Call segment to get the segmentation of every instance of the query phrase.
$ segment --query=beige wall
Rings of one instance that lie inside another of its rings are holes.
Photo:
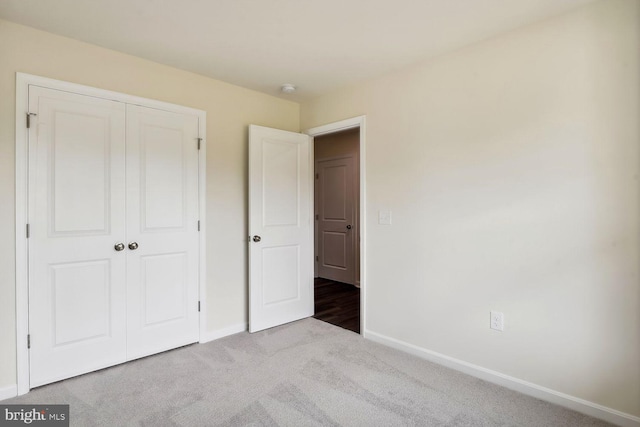
[[[314,140],[314,155],[316,160],[318,159],[352,155],[356,157],[359,155],[359,128],[343,131],[315,137]]]
[[[15,279],[14,232],[15,154],[15,73],[19,71],[197,108],[207,111],[207,268],[208,330],[213,331],[245,323],[247,318],[246,238],[247,158],[247,125],[251,123],[294,131],[299,131],[299,108],[297,104],[183,71],[105,49],[0,20],[0,150],[0,389],[15,384]]]
[[[359,115],[367,115],[366,176],[367,198],[367,330],[640,417],[640,394],[639,159],[639,2],[635,0],[602,0],[564,15],[463,49],[432,61],[322,97],[301,106],[301,128],[308,128]],[[489,330],[489,310],[502,311],[505,316],[505,332]],[[380,209],[392,210],[393,226],[377,226],[377,216]]]

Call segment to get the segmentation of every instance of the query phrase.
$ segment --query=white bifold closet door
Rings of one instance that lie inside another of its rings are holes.
[[[133,359],[198,341],[198,153],[197,148],[198,118],[143,107],[127,105],[126,159],[127,181],[127,293],[127,358]],[[138,244],[137,249],[131,250],[133,244]]]
[[[29,132],[29,294],[30,386],[35,387],[197,341],[198,337],[198,150],[198,117],[131,105],[99,98],[33,86],[29,87],[29,107],[33,120]]]

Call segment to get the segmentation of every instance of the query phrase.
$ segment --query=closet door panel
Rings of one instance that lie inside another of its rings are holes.
[[[127,242],[128,314],[127,357],[133,359],[198,341],[198,170],[198,117],[137,106],[127,105]]]
[[[125,105],[118,102],[34,86],[29,87],[29,111],[34,114],[29,132],[29,202],[30,206],[29,281],[30,386],[35,387],[126,361],[126,252],[115,250],[114,246],[125,239]]]

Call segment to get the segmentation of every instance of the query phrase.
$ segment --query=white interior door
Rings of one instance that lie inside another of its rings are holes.
[[[128,315],[127,358],[133,359],[198,341],[198,263],[199,251],[198,228],[198,117],[127,104],[127,272],[128,288],[127,311]]]
[[[249,315],[249,331],[254,332],[314,315],[313,296],[312,197],[310,136],[252,125],[249,129],[249,237]]]
[[[124,133],[125,107],[123,103],[31,86],[29,90],[29,112],[36,114],[29,130],[30,182],[30,226],[29,253],[30,277],[30,386],[34,387],[122,362],[126,359],[126,289],[125,270],[126,250],[116,251],[113,246],[125,240],[125,137]]]
[[[331,159],[321,159],[316,161],[316,205],[318,234],[318,276],[324,278],[355,285],[356,248],[356,231],[355,196],[356,184],[354,162],[354,157],[342,157]]]

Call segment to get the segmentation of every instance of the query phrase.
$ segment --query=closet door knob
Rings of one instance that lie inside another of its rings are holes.
[[[128,244],[128,248],[131,250],[136,250],[138,247],[139,246],[137,242],[132,242]]]
[[[353,229],[352,228],[352,224],[351,226],[350,224],[345,227],[349,230]]]
[[[255,235],[252,240],[257,243],[258,242],[262,241],[261,240],[261,237],[259,235]]]
[[[117,243],[116,245],[115,243],[114,249],[117,251],[121,251],[125,249],[125,245],[122,243]]]

